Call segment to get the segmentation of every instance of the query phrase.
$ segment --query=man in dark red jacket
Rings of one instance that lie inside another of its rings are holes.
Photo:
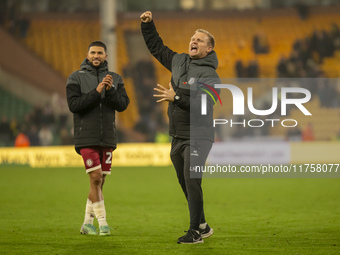
[[[97,219],[99,224],[99,236],[111,235],[110,227],[106,221],[106,212],[102,190],[105,180],[105,176],[111,173],[111,168],[112,152],[116,147],[117,140],[116,136],[115,117],[115,111],[121,112],[125,110],[129,103],[129,99],[126,93],[121,76],[113,72],[108,72],[106,48],[106,45],[99,41],[94,41],[89,45],[88,50],[87,57],[81,65],[81,70],[74,72],[69,76],[66,87],[68,106],[74,117],[74,132],[75,148],[78,154],[82,155],[87,173],[89,174],[90,182],[90,189],[87,201],[84,222],[80,230],[81,234],[96,235],[96,229],[93,223],[94,215]]]

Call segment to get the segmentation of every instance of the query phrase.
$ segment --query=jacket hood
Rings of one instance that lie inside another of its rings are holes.
[[[97,74],[97,69],[91,65],[88,59],[86,58],[85,58],[80,66],[81,68],[81,70],[86,70],[92,73],[92,72],[96,74]],[[108,71],[108,64],[106,60],[105,59],[103,66],[102,66],[98,69],[99,73],[106,72]]]
[[[216,70],[218,66],[218,60],[217,55],[215,51],[211,51],[206,57],[199,59],[193,59],[192,62],[193,63],[200,66],[210,66],[214,68]]]

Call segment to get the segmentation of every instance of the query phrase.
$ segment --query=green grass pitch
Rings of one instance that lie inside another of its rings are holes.
[[[108,222],[113,229],[113,235],[109,237],[89,236],[80,235],[79,230],[82,223],[89,184],[88,177],[81,168],[60,168],[34,169],[23,166],[1,166],[0,173],[0,254],[158,254],[315,254],[340,254],[340,179],[203,179],[205,202],[205,209],[208,222],[216,232],[202,244],[192,245],[180,245],[176,243],[178,237],[184,234],[188,227],[189,219],[187,205],[172,167],[163,167],[113,168],[113,174],[107,178],[104,191]]]

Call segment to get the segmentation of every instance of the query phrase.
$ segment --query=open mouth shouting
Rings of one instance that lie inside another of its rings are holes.
[[[190,48],[190,53],[194,55],[198,53],[198,50],[197,45],[191,45]]]

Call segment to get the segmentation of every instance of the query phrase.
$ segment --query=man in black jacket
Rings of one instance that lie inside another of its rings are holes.
[[[81,69],[72,73],[68,78],[66,87],[68,106],[74,117],[74,131],[75,149],[83,158],[86,170],[89,175],[90,181],[90,189],[86,206],[84,222],[80,230],[81,234],[93,235],[97,234],[96,229],[93,223],[94,215],[97,219],[99,224],[99,236],[112,235],[106,219],[106,213],[102,191],[106,175],[111,174],[111,169],[112,151],[115,150],[117,141],[116,135],[115,118],[115,111],[121,112],[125,110],[129,103],[129,99],[126,93],[121,76],[113,72],[108,71],[106,45],[100,41],[94,41],[89,45],[88,49],[87,58],[81,63]]]
[[[206,94],[207,88],[211,89],[216,93],[215,98],[218,94],[212,85],[220,81],[216,71],[218,64],[216,53],[213,50],[215,42],[213,36],[208,32],[202,29],[198,29],[190,40],[189,47],[189,53],[178,54],[165,46],[157,31],[154,23],[152,19],[152,12],[146,11],[140,17],[142,22],[141,27],[145,42],[150,52],[164,66],[172,73],[171,81],[168,89],[158,83],[155,89],[158,93],[154,96],[160,99],[156,102],[168,102],[169,129],[169,133],[172,137],[171,156],[172,161],[177,173],[178,180],[187,199],[190,213],[190,227],[186,234],[178,239],[178,243],[203,243],[202,239],[213,235],[213,230],[206,222],[203,207],[203,195],[201,185],[202,177],[202,173],[193,173],[192,170],[197,166],[204,166],[206,160],[214,141],[213,114],[213,107],[215,99],[208,97],[206,108],[206,114],[200,114],[202,94]]]

